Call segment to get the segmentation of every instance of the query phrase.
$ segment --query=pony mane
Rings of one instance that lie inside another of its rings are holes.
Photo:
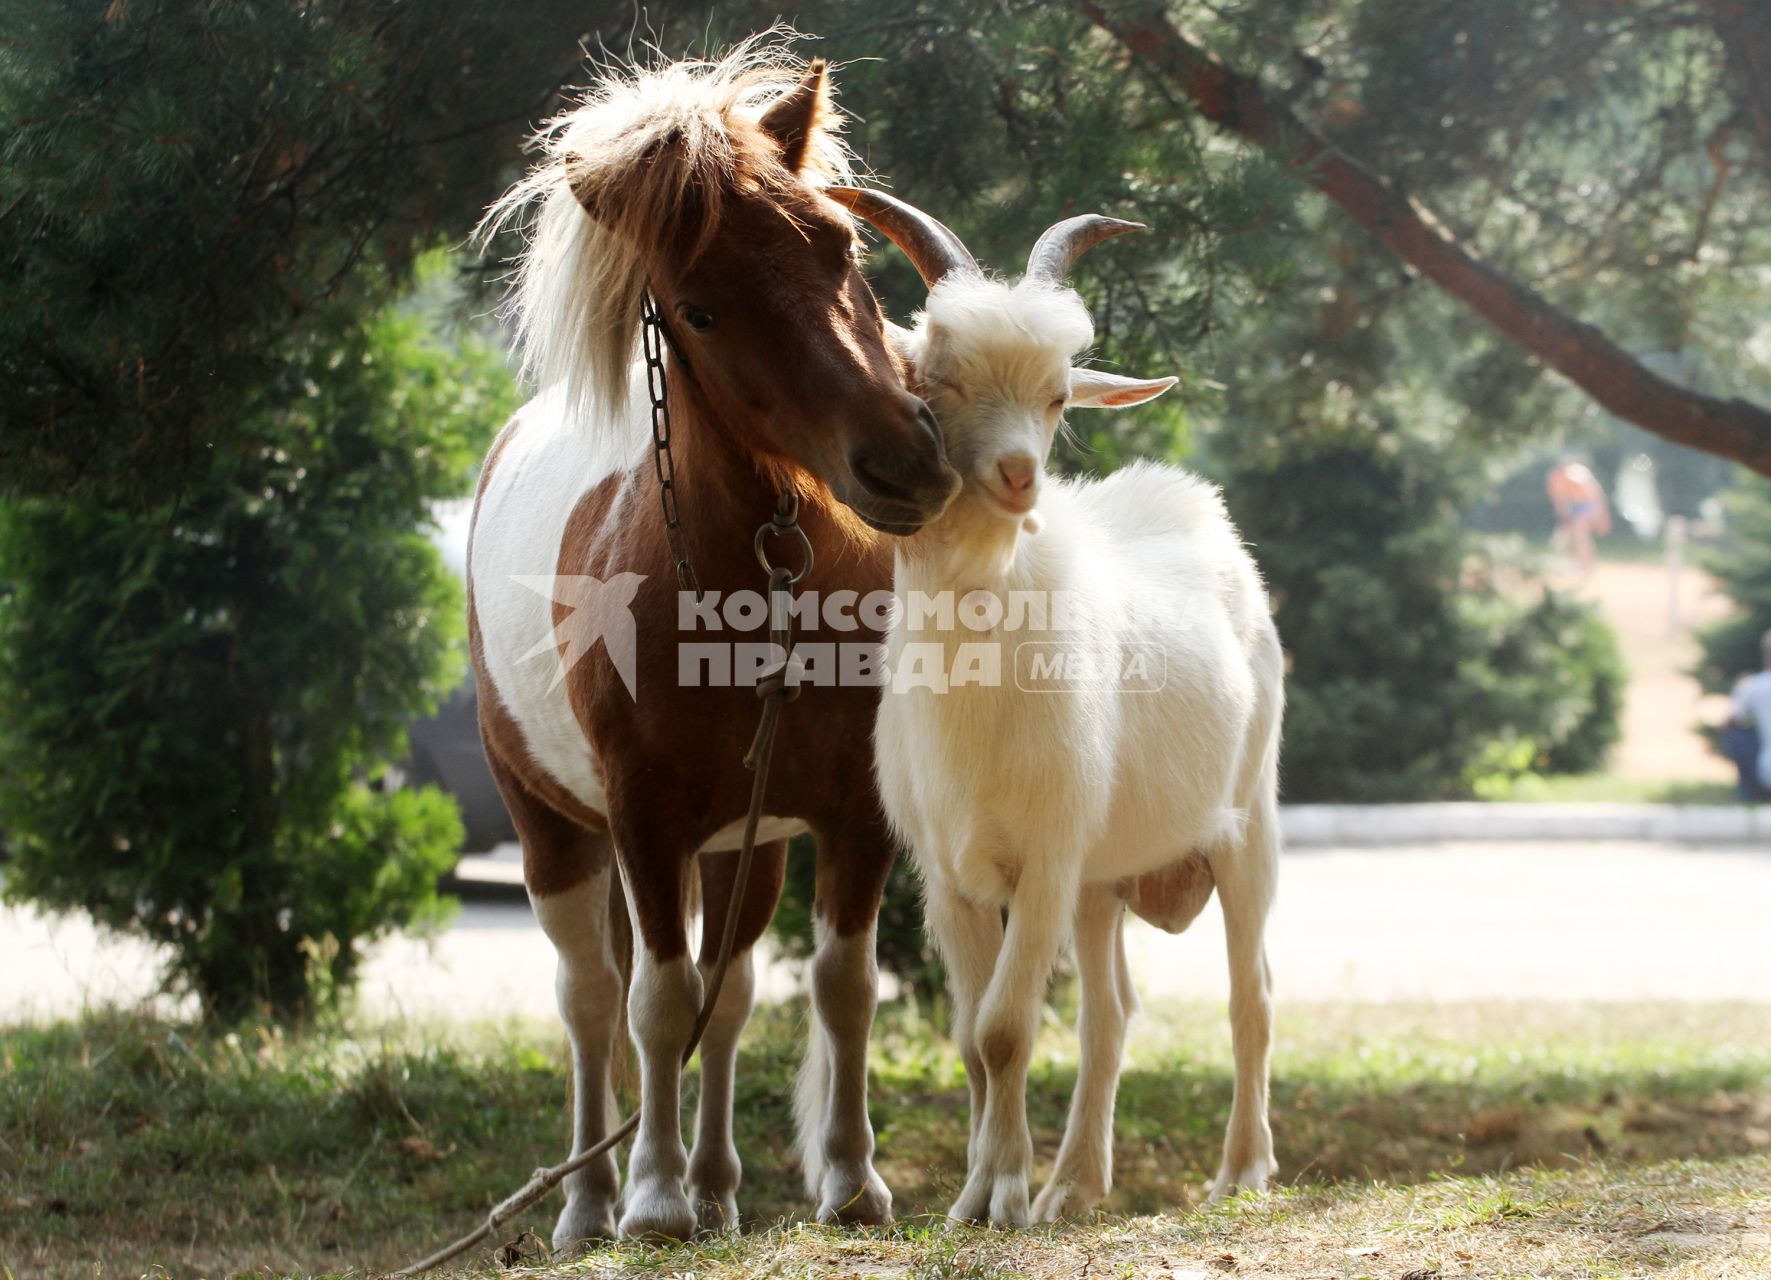
[[[521,347],[521,376],[543,390],[563,383],[567,410],[579,424],[617,422],[626,414],[637,353],[645,254],[670,242],[690,201],[701,226],[692,254],[703,252],[718,230],[727,198],[738,191],[780,194],[811,184],[851,181],[852,157],[837,135],[841,121],[832,110],[820,114],[798,175],[782,165],[777,147],[756,127],[768,108],[798,85],[807,65],[780,43],[792,34],[776,30],[749,39],[716,61],[689,60],[638,67],[606,66],[573,106],[544,125],[533,141],[542,158],[488,210],[475,235],[482,243],[508,227],[525,236],[503,309]]]

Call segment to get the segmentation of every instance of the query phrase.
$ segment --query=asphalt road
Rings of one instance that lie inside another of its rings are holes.
[[[1296,850],[1287,854],[1269,937],[1279,999],[1292,1001],[1515,1000],[1741,1000],[1771,1004],[1771,848],[1629,843],[1519,842]],[[433,946],[401,939],[382,946],[367,966],[362,1001],[377,1015],[490,1019],[552,1016],[552,954],[523,904],[474,903]],[[155,954],[142,944],[102,939],[81,919],[46,920],[18,908],[0,908],[0,1021],[67,1016],[87,1004],[140,1001],[154,991]],[[1223,999],[1227,991],[1219,914],[1210,907],[1188,934],[1172,938],[1134,922],[1128,948],[1144,999]],[[798,977],[787,965],[768,964],[762,979],[764,997],[792,994]]]

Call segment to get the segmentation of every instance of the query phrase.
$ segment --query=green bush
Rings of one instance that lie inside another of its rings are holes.
[[[1562,593],[1547,589],[1539,601],[1523,608],[1497,596],[1477,596],[1468,603],[1469,613],[1492,622],[1485,663],[1474,665],[1465,673],[1478,684],[1492,724],[1506,741],[1524,744],[1522,773],[1575,774],[1599,771],[1620,736],[1621,701],[1626,674],[1614,633],[1592,607]]]
[[[251,402],[235,436],[251,443],[193,460],[188,484],[142,511],[85,498],[17,500],[0,509],[0,579],[10,590],[0,610],[0,813],[11,855],[6,896],[89,913],[100,922],[170,946],[172,985],[197,992],[208,1011],[229,1019],[261,1008],[298,1015],[350,983],[364,943],[391,928],[433,924],[444,912],[434,886],[461,840],[452,802],[437,792],[379,794],[368,785],[383,763],[403,752],[403,724],[432,707],[462,674],[463,609],[459,587],[421,531],[430,501],[461,492],[488,431],[508,409],[511,387],[495,356],[471,344],[455,355],[426,340],[418,318],[389,311],[364,322],[339,314],[287,352],[280,372]]]
[[[1745,474],[1724,497],[1726,532],[1719,548],[1703,556],[1704,565],[1717,579],[1735,606],[1726,618],[1699,634],[1702,655],[1698,674],[1705,688],[1714,692],[1728,692],[1739,676],[1762,669],[1761,638],[1771,627],[1771,479]]]

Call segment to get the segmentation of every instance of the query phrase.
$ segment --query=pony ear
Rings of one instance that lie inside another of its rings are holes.
[[[1179,378],[1171,377],[1149,380],[1134,379],[1099,370],[1073,368],[1069,405],[1080,408],[1119,408],[1140,404],[1155,398],[1177,384]]]
[[[813,58],[799,83],[770,107],[760,121],[761,129],[781,147],[783,164],[792,172],[799,172],[804,166],[809,153],[809,145],[827,111],[828,90],[825,58]]]

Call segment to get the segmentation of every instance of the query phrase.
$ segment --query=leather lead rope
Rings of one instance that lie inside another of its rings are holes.
[[[793,588],[809,574],[814,564],[813,548],[797,520],[798,494],[790,488],[780,493],[774,515],[758,529],[753,543],[757,559],[769,577],[769,611],[773,659],[759,676],[756,691],[763,704],[755,737],[743,763],[753,771],[753,785],[734,879],[732,904],[726,913],[717,961],[705,989],[702,1004],[681,1058],[686,1067],[705,1033],[725,980],[754,858],[757,831],[763,811],[781,708],[798,696],[804,661],[794,652],[792,629]],[[637,1109],[610,1134],[583,1152],[555,1166],[536,1170],[527,1184],[495,1206],[475,1230],[392,1275],[400,1280],[423,1274],[463,1254],[497,1232],[517,1214],[534,1205],[570,1175],[602,1157],[635,1132],[641,1117]],[[661,487],[674,478],[668,463],[669,439],[668,409],[663,409],[664,375],[661,354],[655,373],[652,368],[652,336],[648,337],[648,358],[652,388],[656,450],[666,459],[658,463]],[[790,538],[798,543],[804,559],[797,573],[769,561],[766,544],[770,538]],[[671,545],[682,590],[701,590],[674,533]],[[665,507],[667,530],[673,529],[674,487],[670,485]],[[655,305],[647,294],[645,325],[659,328]],[[661,415],[664,426],[661,442],[656,434]]]

